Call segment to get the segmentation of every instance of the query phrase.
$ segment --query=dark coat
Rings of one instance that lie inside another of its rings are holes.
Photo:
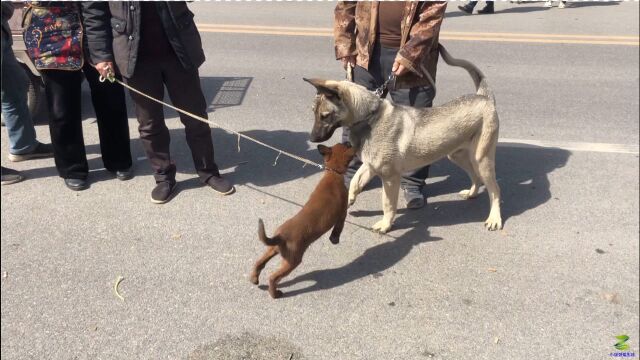
[[[106,61],[114,61],[120,73],[125,77],[129,77],[133,75],[138,57],[141,18],[139,2],[131,1],[84,1],[82,5],[83,20],[91,61],[95,64]],[[156,2],[156,4],[161,22],[170,44],[179,60],[185,69],[197,68],[204,62],[205,58],[200,36],[193,19],[194,15],[183,1]]]

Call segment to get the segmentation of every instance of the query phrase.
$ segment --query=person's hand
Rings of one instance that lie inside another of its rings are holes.
[[[345,70],[347,69],[347,64],[351,64],[352,67],[355,67],[356,61],[356,56],[354,55],[349,55],[351,56],[347,56],[340,59]]]
[[[406,73],[407,72],[407,68],[399,63],[398,61],[394,61],[392,68],[392,72],[397,76],[400,76]]]
[[[96,70],[100,73],[100,75],[106,79],[111,75],[109,74],[115,75],[115,72],[113,62],[109,61],[105,61],[107,62],[100,62],[95,65]]]

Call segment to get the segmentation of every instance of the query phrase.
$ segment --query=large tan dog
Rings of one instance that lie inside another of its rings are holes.
[[[305,79],[317,88],[318,93],[314,102],[315,121],[310,137],[312,142],[321,142],[329,139],[337,128],[342,126],[350,128],[350,142],[356,149],[363,164],[352,179],[349,190],[349,205],[353,204],[357,196],[375,174],[383,181],[383,219],[372,226],[374,230],[384,233],[390,230],[396,213],[400,182],[403,173],[432,163],[446,156],[453,162],[465,170],[471,180],[471,187],[459,193],[465,199],[476,197],[480,186],[484,183],[488,191],[491,209],[485,225],[488,230],[501,229],[500,190],[495,178],[495,155],[499,126],[494,97],[486,82],[485,77],[477,67],[465,60],[453,59],[440,44],[440,54],[447,64],[465,68],[474,80],[477,91],[475,95],[465,95],[438,107],[420,109],[397,105],[387,99],[381,99],[364,87],[350,82],[313,79]]]

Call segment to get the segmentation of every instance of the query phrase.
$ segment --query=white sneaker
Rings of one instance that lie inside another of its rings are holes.
[[[548,7],[548,8],[552,7],[552,1],[547,1],[544,3],[544,7]]]
[[[560,9],[564,9],[566,6],[566,1],[560,1],[558,7]]]

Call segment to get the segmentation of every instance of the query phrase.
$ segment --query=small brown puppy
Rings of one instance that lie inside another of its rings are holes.
[[[283,293],[276,289],[278,283],[301,263],[303,255],[309,245],[320,237],[333,227],[329,240],[334,244],[338,244],[340,235],[343,229],[347,211],[347,192],[344,182],[343,176],[356,153],[350,144],[342,144],[338,143],[330,148],[322,145],[318,145],[319,152],[323,155],[325,164],[325,171],[324,175],[304,206],[298,213],[280,226],[271,238],[266,236],[262,219],[259,219],[258,235],[260,240],[268,246],[266,252],[256,261],[250,279],[256,286],[259,282],[259,276],[268,261],[280,252],[282,259],[279,269],[269,276],[269,293],[272,298],[279,298]]]

